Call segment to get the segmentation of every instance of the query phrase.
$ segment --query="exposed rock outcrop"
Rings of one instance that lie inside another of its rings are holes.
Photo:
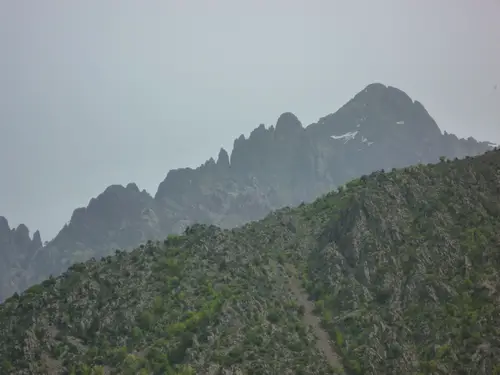
[[[69,224],[44,248],[36,253],[36,258],[25,267],[23,279],[0,294],[0,300],[51,274],[59,274],[73,262],[109,254],[116,248],[130,248],[150,239],[164,238],[167,234],[181,231],[187,226],[196,222],[216,225],[227,228],[262,218],[272,210],[311,201],[323,194],[352,179],[376,170],[407,166],[412,164],[437,162],[442,155],[451,159],[477,155],[493,148],[486,142],[479,142],[471,138],[464,140],[447,133],[442,134],[437,124],[420,102],[412,100],[407,94],[396,88],[376,83],[367,86],[337,111],[304,128],[296,116],[289,112],[281,114],[275,126],[267,127],[262,124],[252,131],[247,139],[243,134],[235,140],[231,155],[221,148],[216,162],[212,157],[197,169],[183,168],[169,171],[159,186],[154,198],[134,184],[124,186],[111,186],[98,197],[90,201],[88,207],[75,210]]]
[[[5,217],[0,216],[0,257],[2,261],[0,263],[0,297],[8,296],[17,290],[17,284],[25,282],[25,271],[29,266],[32,261],[36,251],[43,247],[40,232],[36,231],[31,239],[29,230],[26,225],[21,224],[15,228],[10,228],[8,221]]]

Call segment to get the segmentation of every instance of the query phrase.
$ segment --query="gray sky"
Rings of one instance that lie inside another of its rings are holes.
[[[69,219],[74,208],[85,205],[108,185],[133,181],[153,194],[169,169],[197,165],[217,153],[221,145],[231,150],[233,139],[242,133],[247,134],[260,123],[273,124],[283,111],[293,111],[305,125],[337,109],[366,85],[376,81],[396,86],[423,103],[442,129],[464,136],[500,143],[500,1],[496,0],[345,0],[266,0],[238,1],[230,0],[68,1],[58,0],[30,1],[0,0],[0,215],[7,216],[12,226],[24,221],[32,230],[41,229],[43,239],[50,239]]]

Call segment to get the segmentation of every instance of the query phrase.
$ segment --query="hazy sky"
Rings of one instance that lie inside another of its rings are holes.
[[[224,146],[230,151],[233,140],[242,133],[247,134],[260,123],[273,124],[283,111],[293,111],[305,125],[337,109],[366,85],[376,81],[396,86],[422,102],[443,129],[457,134],[500,143],[500,0],[494,0],[348,0],[295,0],[237,1],[233,0],[81,1],[46,0],[42,1],[0,0],[0,215],[7,216],[12,226],[24,222],[32,229],[41,228],[43,239],[50,239],[69,219],[74,208],[85,205],[108,185],[133,181],[153,194],[169,169],[200,164]]]

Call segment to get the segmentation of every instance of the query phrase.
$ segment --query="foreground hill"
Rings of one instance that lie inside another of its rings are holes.
[[[0,361],[3,373],[18,374],[45,373],[196,374],[326,374],[330,373],[369,374],[492,374],[500,371],[500,151],[493,151],[477,157],[425,166],[419,165],[387,173],[377,172],[357,179],[311,203],[273,213],[261,220],[230,231],[207,225],[193,225],[181,236],[171,236],[163,242],[151,242],[129,253],[118,251],[115,255],[74,265],[60,277],[49,279],[0,305]]]
[[[464,140],[442,132],[420,102],[414,101],[403,91],[380,84],[370,84],[337,111],[304,128],[298,119],[291,113],[282,114],[275,125],[268,128],[262,125],[252,131],[248,138],[241,136],[235,140],[231,156],[222,148],[216,160],[210,159],[197,169],[184,168],[170,171],[160,185],[154,197],[132,183],[126,186],[114,185],[89,202],[89,206],[76,209],[69,222],[48,245],[36,253],[32,260],[22,269],[22,276],[7,275],[9,293],[0,294],[0,301],[16,291],[20,291],[52,274],[58,275],[67,269],[72,263],[110,254],[115,248],[130,249],[150,239],[160,239],[171,233],[181,233],[185,227],[194,223],[214,224],[223,228],[232,228],[264,217],[272,210],[311,201],[350,180],[377,170],[438,161],[441,155],[454,159],[477,155],[493,148],[486,142],[478,142],[471,138]]]

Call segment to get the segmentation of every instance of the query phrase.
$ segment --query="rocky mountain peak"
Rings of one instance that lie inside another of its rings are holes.
[[[154,199],[145,191],[140,191],[136,183],[129,183],[126,187],[117,184],[107,187],[104,192],[89,201],[88,206],[75,209],[70,221],[48,245],[52,249],[63,249],[69,247],[76,249],[89,249],[101,248],[101,244],[110,242],[111,237],[116,246],[127,246],[130,241],[142,240],[141,223],[144,223],[143,211],[147,208],[154,209]]]
[[[12,287],[19,276],[18,270],[26,270],[31,262],[36,251],[42,247],[41,237],[39,231],[36,231],[31,240],[29,230],[27,226],[22,223],[15,228],[10,228],[8,221],[5,217],[0,216],[0,258],[3,260],[0,263],[0,303],[5,296],[12,294]]]
[[[391,124],[400,125],[396,129],[397,132],[407,132],[409,136],[421,135],[424,131],[425,136],[434,137],[440,136],[441,132],[437,124],[422,104],[418,101],[412,100],[408,94],[397,88],[390,86],[386,86],[379,83],[375,83],[366,87],[364,90],[354,97],[353,101],[362,104],[366,109],[367,115],[371,117],[377,115],[379,121],[370,123],[372,126],[376,126],[379,131],[392,131]]]
[[[356,95],[336,112],[322,118],[318,122],[307,127],[307,132],[313,137],[325,139],[331,139],[332,147],[341,149],[342,153],[347,152],[357,155],[352,161],[357,164],[356,171],[360,167],[367,168],[367,172],[374,169],[383,160],[383,164],[390,168],[402,165],[410,165],[416,162],[436,161],[443,155],[460,158],[469,155],[477,155],[491,149],[488,144],[475,141],[460,140],[453,136],[443,135],[436,122],[420,102],[412,99],[402,90],[379,83],[374,83],[367,86]]]
[[[26,248],[30,245],[31,241],[29,230],[27,226],[23,224],[20,224],[14,231],[13,236],[14,242],[18,245],[24,248]]]
[[[230,165],[228,152],[223,148],[221,148],[218,155],[217,161],[217,165],[221,166],[219,167],[228,168]]]
[[[281,135],[293,134],[303,129],[302,125],[298,118],[294,114],[290,112],[286,112],[281,114],[278,119],[276,124],[275,129],[276,134]]]
[[[8,221],[5,217],[1,216],[0,217],[0,239],[3,238],[5,238],[10,232],[10,227]]]
[[[386,131],[394,129],[398,130],[407,128],[411,126],[419,128],[426,125],[431,124],[437,134],[441,134],[437,125],[419,101],[414,101],[403,91],[394,87],[384,85],[380,83],[374,83],[367,86],[356,95],[336,112],[320,119],[318,123],[311,126],[316,129],[343,130],[360,131],[360,128],[364,128],[369,126],[372,130],[381,131]]]
[[[15,230],[16,235],[25,236],[25,235],[29,237],[29,231],[28,227],[24,224],[20,223]]]
[[[32,240],[29,229],[26,225],[21,223],[15,228],[10,228],[8,220],[4,217],[0,215],[0,242],[13,244],[18,245],[22,247],[26,247],[30,246],[33,241],[36,243],[41,242],[41,237],[39,231],[35,232]]]
[[[32,243],[32,247],[33,247],[36,249],[41,248],[43,245],[41,235],[39,231],[40,230],[36,230],[33,235]]]
[[[413,101],[408,94],[401,90],[395,87],[386,85],[381,83],[373,83],[368,85],[362,90],[355,95],[354,100],[361,101],[368,103],[373,103],[380,102],[384,100],[390,99],[390,101],[397,101],[401,105],[407,105],[413,103]]]
[[[90,200],[88,206],[76,209],[70,221],[37,257],[31,263],[33,279],[18,280],[15,290],[21,290],[42,277],[62,272],[72,262],[103,256],[118,247],[129,248],[149,239],[160,239],[169,234],[178,233],[193,223],[213,224],[228,228],[262,218],[272,210],[311,201],[354,178],[382,169],[400,168],[414,164],[438,162],[441,155],[451,159],[477,155],[491,149],[488,143],[462,139],[450,134],[443,135],[435,122],[421,103],[413,100],[402,90],[379,83],[374,83],[367,86],[337,111],[304,128],[298,118],[291,111],[280,114],[275,126],[258,125],[246,139],[243,134],[235,140],[231,155],[222,147],[216,160],[209,158],[197,168],[181,168],[169,171],[159,186],[154,199],[145,191],[140,191],[136,184],[110,186],[102,194]],[[0,218],[0,241],[11,235],[8,223]],[[26,233],[26,229],[21,228],[20,233]],[[18,267],[14,261],[12,269]],[[13,291],[10,283],[7,289]]]
[[[132,182],[127,184],[126,189],[134,192],[140,192],[139,188],[138,188],[137,184],[136,184]]]

